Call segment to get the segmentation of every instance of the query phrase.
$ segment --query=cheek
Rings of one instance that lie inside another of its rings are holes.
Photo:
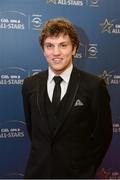
[[[65,55],[67,59],[70,59],[73,55],[74,54],[70,51],[65,54]]]
[[[44,55],[46,59],[50,58],[50,53],[46,52],[44,52]]]
[[[71,56],[75,55],[76,49],[75,51],[75,47],[74,49],[71,47],[68,52],[69,56]]]

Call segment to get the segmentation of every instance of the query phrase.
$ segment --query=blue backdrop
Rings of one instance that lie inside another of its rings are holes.
[[[74,62],[79,68],[96,74],[103,77],[105,79],[111,98],[111,103],[113,123],[113,139],[109,150],[102,164],[97,173],[97,178],[111,178],[120,179],[120,161],[119,157],[120,147],[120,75],[120,49],[119,51],[120,43],[120,1],[108,0],[19,0],[1,0],[0,3],[0,163],[0,178],[23,178],[26,162],[28,157],[30,144],[25,124],[22,102],[21,88],[24,78],[47,68],[47,64],[42,53],[42,51],[39,46],[38,37],[44,22],[50,18],[59,17],[65,17],[71,20],[77,28],[80,36],[81,45],[75,58]]]

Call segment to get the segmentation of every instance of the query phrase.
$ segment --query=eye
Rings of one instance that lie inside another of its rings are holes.
[[[45,47],[49,49],[52,48],[53,48],[53,44],[49,43],[45,44]]]
[[[59,47],[63,48],[67,47],[67,44],[63,43],[59,45],[61,46]]]

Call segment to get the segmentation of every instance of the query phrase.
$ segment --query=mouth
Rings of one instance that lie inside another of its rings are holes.
[[[61,63],[62,59],[63,58],[53,58],[52,61],[56,64],[57,64]]]

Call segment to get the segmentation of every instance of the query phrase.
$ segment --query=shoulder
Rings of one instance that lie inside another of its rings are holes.
[[[102,78],[100,76],[93,73],[92,73],[78,69],[77,67],[74,67],[74,70],[78,73],[81,78],[88,80],[92,80],[96,82],[98,82],[102,80]]]
[[[42,71],[36,74],[31,76],[24,79],[24,83],[30,83],[30,84],[34,82],[34,83],[40,79],[45,77],[47,74],[47,70],[43,71]]]
[[[36,74],[29,77],[25,78],[23,82],[22,89],[24,89],[31,90],[36,88],[38,83],[41,82],[42,84],[43,80],[47,77],[47,70],[43,71],[42,71]]]
[[[82,84],[83,84],[83,86],[87,88],[94,89],[98,88],[102,86],[102,87],[106,87],[106,84],[103,78],[100,77],[100,76],[93,73],[87,72],[79,69],[75,67],[75,70],[78,74]]]
[[[110,100],[110,96],[105,82],[104,79],[99,76],[95,75],[95,74],[79,70],[80,69],[76,69],[76,70],[79,75],[80,83],[79,82],[80,92],[81,90],[83,94],[91,99],[91,98],[94,99],[94,98],[102,100],[104,99],[105,101],[107,98],[108,103]]]

